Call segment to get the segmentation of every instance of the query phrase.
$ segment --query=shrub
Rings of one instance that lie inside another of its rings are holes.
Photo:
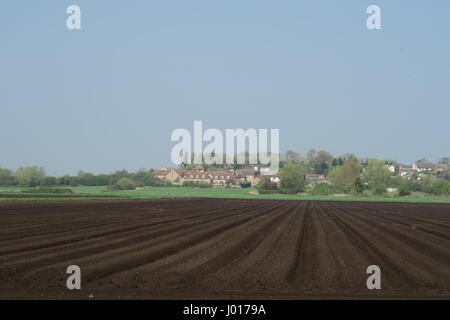
[[[357,194],[361,194],[363,193],[365,188],[361,178],[359,177],[358,177],[353,181],[352,188],[352,192]],[[385,187],[384,192],[386,189]]]
[[[269,177],[265,177],[258,183],[257,188],[257,190],[259,194],[264,194],[279,193],[278,187],[277,183],[271,181]]]
[[[327,183],[318,183],[314,185],[314,186],[311,193],[314,195],[328,195],[334,193],[334,187]]]
[[[362,193],[364,190],[364,185],[360,178],[361,170],[362,170],[361,166],[357,161],[353,160],[347,160],[340,166],[336,167],[329,171],[328,177],[332,182],[334,187],[341,192],[348,193]]]
[[[183,187],[187,187],[202,188],[212,188],[212,184],[203,182],[188,181],[184,181],[183,183]]]
[[[162,180],[156,179],[155,181],[150,184],[151,183],[144,183],[141,185],[145,186],[160,187],[169,187],[176,186],[169,180]]]
[[[383,184],[380,184],[376,185],[376,186],[373,191],[375,195],[380,195],[380,196],[384,194],[386,191],[386,186]]]
[[[300,166],[293,165],[289,165],[281,169],[280,176],[280,189],[282,193],[289,194],[294,194],[305,191],[305,187],[306,181],[305,177],[306,175],[304,168]]]
[[[410,187],[408,185],[404,184],[403,184],[399,186],[399,196],[404,197],[402,196],[407,196],[411,195],[412,191]]]
[[[27,193],[42,193],[61,194],[67,194],[72,193],[74,192],[70,189],[68,188],[64,188],[46,187],[33,187],[35,188],[23,189],[22,192]]]
[[[432,185],[431,190],[431,194],[436,195],[446,195],[450,193],[450,183],[447,181],[443,179],[436,179]]]
[[[240,183],[241,188],[250,188],[251,186],[251,182],[244,182]]]
[[[43,169],[38,167],[21,167],[17,169],[15,173],[15,177],[17,182],[20,186],[29,187],[33,187],[40,186],[43,181],[44,177],[45,179],[45,174]]]
[[[447,180],[441,179],[439,179],[429,176],[422,178],[421,182],[420,180],[420,185],[423,192],[433,195],[445,195],[450,193],[450,184]]]
[[[137,187],[138,186],[136,182],[129,178],[122,178],[118,180],[116,184],[110,186],[106,189],[113,191],[122,190],[135,190]]]

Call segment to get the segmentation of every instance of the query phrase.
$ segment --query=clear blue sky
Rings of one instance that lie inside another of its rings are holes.
[[[63,0],[43,1],[1,0],[0,5],[0,166],[14,169],[26,165],[43,166],[49,174],[75,173],[80,169],[95,172],[108,172],[119,169],[133,170],[170,165],[170,133],[177,128],[192,128],[194,120],[202,120],[206,128],[280,128],[281,151],[293,149],[304,155],[309,148],[328,150],[335,155],[350,152],[366,157],[390,158],[409,163],[423,156],[433,161],[450,154],[450,17],[450,2],[446,0],[425,1],[347,0],[340,1],[256,0],[157,0],[149,1]],[[366,9],[371,3],[381,6],[383,30],[370,32],[366,27]],[[82,31],[66,30],[66,7],[75,3],[82,8]]]

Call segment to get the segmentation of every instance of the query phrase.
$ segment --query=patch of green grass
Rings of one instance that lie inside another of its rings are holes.
[[[44,198],[0,198],[0,201],[62,201],[111,200],[136,200],[149,199],[172,198],[215,198],[238,199],[299,200],[338,201],[387,202],[416,203],[450,203],[450,197],[439,197],[427,196],[422,193],[414,193],[410,196],[406,197],[400,197],[393,195],[388,197],[362,196],[311,195],[299,195],[267,194],[261,195],[257,194],[255,189],[251,188],[242,189],[238,188],[210,188],[206,189],[185,187],[147,187],[135,190],[113,191],[105,192],[106,187],[102,186],[88,187],[83,186],[81,187],[71,187],[74,195],[84,196],[79,198],[54,198],[50,195]],[[20,188],[16,188],[14,193],[14,189],[8,189],[8,193],[13,194],[15,193],[24,195],[24,193],[20,193]],[[101,198],[98,196],[117,196],[113,198]],[[3,188],[0,188],[1,193]]]
[[[90,197],[68,198],[54,198],[48,197],[50,198],[0,198],[0,203],[3,202],[47,202],[52,201],[50,202],[69,201],[100,201],[119,200],[131,200],[127,198],[106,198]]]
[[[332,201],[355,201],[378,202],[400,202],[423,203],[450,203],[450,197],[436,197],[426,196],[422,193],[417,193],[407,197],[399,197],[395,196],[389,197],[357,196],[338,196],[330,195],[326,196],[318,195],[295,195],[273,194],[266,194],[262,195],[256,194],[256,190],[252,188],[243,189],[237,188],[206,189],[183,187],[147,187],[136,190],[117,191],[109,192],[103,192],[104,187],[76,187],[71,189],[76,193],[112,195],[136,199],[175,198],[225,198],[248,199],[265,199],[288,200],[309,200]]]
[[[16,186],[12,187],[8,186],[9,187],[0,187],[0,194],[7,193],[20,193],[23,188],[21,187],[14,187]]]
[[[68,194],[72,193],[72,189],[65,187],[35,187],[33,188],[24,189],[20,192],[25,193],[44,194]]]

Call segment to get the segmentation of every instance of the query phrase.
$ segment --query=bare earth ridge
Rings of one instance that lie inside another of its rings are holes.
[[[174,200],[45,202],[41,203],[0,203],[0,299],[38,298],[51,299],[89,298],[200,299],[204,298],[215,299],[251,298],[261,299],[408,298],[439,298],[450,299],[450,204],[423,204],[297,201],[212,199],[178,199]],[[66,268],[73,264],[80,266],[82,273],[82,290],[69,291],[66,287]],[[382,289],[369,291],[366,286],[368,265],[379,265],[382,272]]]

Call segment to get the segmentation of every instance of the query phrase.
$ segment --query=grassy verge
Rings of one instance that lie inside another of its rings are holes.
[[[120,200],[133,200],[129,198],[108,198],[90,197],[68,198],[46,198],[40,197],[42,198],[0,198],[0,203],[11,202],[51,202],[78,201],[99,201]]]
[[[406,197],[385,197],[363,196],[334,196],[290,195],[276,194],[258,195],[254,189],[223,188],[224,189],[206,189],[183,187],[146,187],[141,189],[135,190],[118,191],[104,192],[105,187],[71,187],[73,193],[64,198],[52,197],[52,194],[43,194],[47,197],[39,198],[33,198],[33,194],[29,194],[20,192],[20,188],[0,188],[0,194],[23,195],[29,195],[31,198],[0,198],[0,202],[11,201],[19,202],[22,201],[61,201],[112,200],[136,200],[149,199],[172,198],[213,198],[236,199],[301,200],[338,201],[388,202],[415,203],[450,203],[450,197],[438,197],[426,196],[422,194],[416,194]],[[70,197],[70,195],[82,196],[78,198]],[[113,198],[104,198],[104,196],[116,196]]]

